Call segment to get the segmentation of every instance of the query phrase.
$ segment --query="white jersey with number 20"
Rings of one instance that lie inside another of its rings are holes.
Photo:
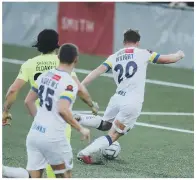
[[[125,95],[125,93],[131,94],[134,96],[138,97],[138,101],[143,101],[144,97],[144,93],[146,76],[146,71],[148,62],[151,62],[156,63],[156,62],[160,55],[158,53],[150,51],[145,49],[141,49],[134,47],[127,47],[129,48],[125,48],[121,49],[109,57],[109,58],[102,64],[108,67],[108,72],[111,68],[112,70],[113,77],[116,83],[117,87],[116,93],[122,94],[120,95]]]

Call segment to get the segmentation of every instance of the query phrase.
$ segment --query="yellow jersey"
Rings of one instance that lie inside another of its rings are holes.
[[[56,54],[42,54],[40,55],[35,57],[31,59],[29,59],[25,62],[22,64],[21,68],[17,77],[17,79],[20,79],[30,83],[31,87],[34,84],[37,79],[42,73],[54,68],[58,67],[59,63],[59,60]],[[75,72],[72,72],[71,77],[76,76]]]

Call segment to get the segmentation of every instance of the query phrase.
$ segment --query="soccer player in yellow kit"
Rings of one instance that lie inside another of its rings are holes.
[[[59,49],[58,41],[59,41],[57,32],[51,29],[46,29],[42,31],[38,35],[37,39],[37,43],[32,47],[36,47],[39,52],[42,54],[31,59],[29,59],[22,65],[19,73],[16,79],[10,87],[8,91],[6,96],[6,100],[4,104],[3,115],[3,125],[9,125],[11,122],[8,120],[11,119],[11,115],[9,111],[12,105],[16,99],[17,94],[26,83],[29,82],[31,86],[33,85],[35,80],[37,80],[38,76],[44,72],[53,68],[57,67],[59,64],[59,60],[56,54],[58,47]],[[79,92],[78,90],[78,94],[83,101],[91,108],[93,113],[96,114],[98,110],[98,107],[97,103],[93,102],[88,92],[84,86],[80,84],[80,82],[77,77],[75,73],[76,72],[72,72],[72,77],[76,82],[78,86]],[[51,178],[54,178],[55,176],[50,166],[48,166],[47,169],[47,176]],[[70,142],[71,134],[71,127],[67,125],[66,132],[66,137]],[[37,105],[39,105],[39,102],[37,102]]]

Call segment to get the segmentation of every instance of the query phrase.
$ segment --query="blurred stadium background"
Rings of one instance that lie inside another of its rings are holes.
[[[103,177],[112,178],[156,178],[160,177],[165,178],[193,178],[194,174],[194,118],[193,114],[194,100],[193,82],[194,50],[194,34],[193,23],[194,17],[193,2],[185,3],[108,3],[104,2],[68,3],[30,3],[32,2],[25,3],[3,2],[3,99],[8,88],[17,75],[21,64],[26,60],[38,54],[31,46],[35,41],[37,36],[40,31],[46,28],[51,28],[57,30],[60,36],[60,43],[71,42],[79,46],[81,54],[80,61],[76,70],[81,81],[88,72],[98,66],[109,55],[116,50],[122,47],[122,34],[124,30],[131,27],[140,31],[141,35],[141,47],[150,49],[163,54],[175,52],[179,49],[183,50],[187,56],[181,61],[171,66],[149,65],[147,76],[145,100],[142,114],[138,120],[135,128],[119,141],[123,150],[116,161],[107,162],[104,166],[85,166],[79,163],[74,159],[75,164],[73,172],[73,177],[99,178]],[[3,164],[11,166],[26,166],[26,158],[25,139],[32,121],[24,107],[23,102],[29,87],[27,86],[20,94],[17,101],[12,109],[13,121],[12,127],[7,127],[3,128]],[[100,111],[104,111],[111,96],[115,90],[115,85],[110,75],[100,78],[88,88],[93,97],[100,104]],[[73,130],[72,147],[75,154],[87,144],[80,141],[77,133]],[[79,99],[74,106],[74,110],[83,111],[88,111],[88,109]],[[92,129],[93,138],[104,133]]]

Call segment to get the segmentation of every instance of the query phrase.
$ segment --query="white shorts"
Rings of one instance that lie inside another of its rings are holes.
[[[106,110],[102,119],[103,121],[107,121],[113,123],[113,127],[115,128],[117,132],[124,134],[128,132],[127,131],[133,127],[137,119],[141,113],[142,107],[142,101],[138,102],[137,99],[131,98],[131,96],[124,96],[117,94],[116,94],[112,96],[106,109]],[[116,126],[114,122],[116,120],[120,121],[124,126],[125,124],[125,128],[126,129],[122,130],[117,127]]]
[[[45,169],[47,165],[47,164],[54,165],[58,165],[64,163],[66,167],[65,171],[67,170],[71,170],[73,167],[73,156],[71,147],[69,143],[68,144],[65,138],[65,140],[55,141],[47,141],[46,137],[40,136],[35,136],[36,133],[29,133],[27,137],[26,144],[28,159],[27,166],[26,170],[36,170]]]

